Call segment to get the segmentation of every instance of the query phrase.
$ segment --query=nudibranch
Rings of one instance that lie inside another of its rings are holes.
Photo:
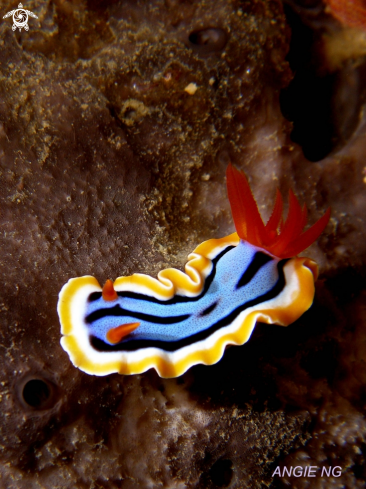
[[[211,239],[199,245],[189,256],[184,272],[171,268],[159,272],[157,279],[139,273],[107,281],[103,288],[93,276],[85,276],[71,279],[63,287],[59,295],[58,309],[61,325],[61,344],[75,366],[87,373],[102,376],[117,372],[121,374],[140,374],[153,367],[160,376],[166,378],[179,376],[196,364],[212,365],[220,360],[227,345],[241,345],[248,341],[257,321],[286,326],[300,317],[312,304],[315,290],[314,283],[317,277],[317,265],[312,259],[296,256],[319,237],[330,217],[330,209],[311,227],[303,232],[307,219],[306,207],[301,207],[291,190],[289,196],[289,209],[287,219],[282,221],[282,197],[278,190],[273,211],[269,221],[264,225],[245,175],[230,164],[227,170],[227,187],[233,218],[237,232],[220,239]]]

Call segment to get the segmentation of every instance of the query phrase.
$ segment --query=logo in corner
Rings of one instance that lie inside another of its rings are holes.
[[[18,27],[20,32],[22,28],[24,28],[25,32],[29,30],[28,21],[28,17],[30,16],[34,18],[39,18],[35,14],[28,10],[23,9],[23,5],[19,2],[18,9],[8,12],[3,18],[4,19],[13,16],[13,23],[12,30],[15,31]]]

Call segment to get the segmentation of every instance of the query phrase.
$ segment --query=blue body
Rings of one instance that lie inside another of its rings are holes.
[[[156,346],[165,350],[175,350],[191,342],[207,337],[220,327],[230,324],[243,309],[276,296],[284,287],[283,265],[286,261],[275,258],[247,242],[242,241],[235,247],[229,246],[213,260],[213,267],[205,282],[203,290],[197,297],[188,297],[177,295],[171,300],[157,300],[146,295],[120,291],[118,299],[112,302],[105,301],[99,293],[92,294],[87,304],[85,321],[89,328],[92,343],[95,348],[102,351],[117,350],[135,350],[142,347]],[[140,321],[140,326],[116,345],[111,345],[106,338],[106,332],[120,325]]]

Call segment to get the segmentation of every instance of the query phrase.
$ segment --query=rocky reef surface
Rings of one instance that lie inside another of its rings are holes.
[[[9,489],[68,488],[122,489],[147,488],[308,488],[364,487],[366,438],[366,272],[366,197],[365,32],[341,25],[320,1],[238,0],[169,0],[30,1],[24,6],[39,17],[29,19],[29,31],[11,30],[12,18],[0,20],[0,411],[0,487]],[[59,289],[70,277],[93,274],[100,282],[136,272],[153,274],[168,266],[183,267],[188,253],[201,241],[234,231],[223,177],[229,160],[247,172],[264,219],[270,215],[277,186],[285,193],[290,187],[307,206],[312,223],[331,205],[332,219],[321,239],[305,253],[318,261],[321,273],[313,307],[290,328],[258,324],[250,341],[245,346],[229,348],[217,366],[196,366],[179,379],[162,380],[153,372],[135,376],[91,377],[74,368],[59,343],[60,335],[56,308]],[[306,478],[272,476],[277,466],[342,467],[341,476]],[[10,1],[1,2],[1,17],[16,7]]]

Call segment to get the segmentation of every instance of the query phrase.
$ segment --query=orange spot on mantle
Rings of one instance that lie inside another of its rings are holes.
[[[119,343],[123,338],[139,327],[140,323],[138,322],[134,322],[136,323],[131,323],[123,324],[109,330],[106,335],[107,339],[110,343],[115,344]]]
[[[117,299],[119,297],[114,289],[112,281],[109,278],[105,283],[102,292],[102,296],[105,301],[113,301]]]

